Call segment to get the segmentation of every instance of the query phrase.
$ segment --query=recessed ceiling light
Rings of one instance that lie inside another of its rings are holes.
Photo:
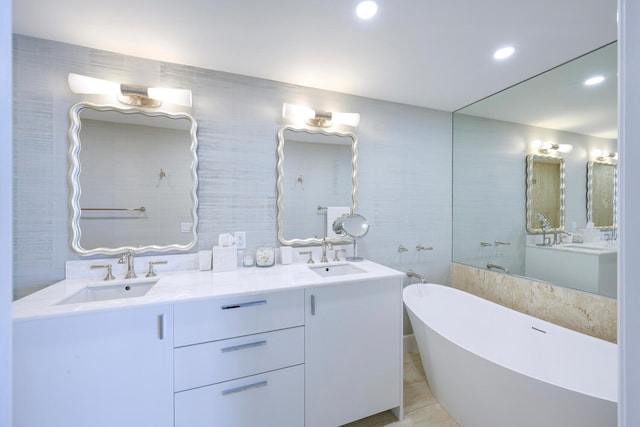
[[[602,83],[605,79],[605,77],[600,75],[598,75],[585,80],[584,84],[587,86],[598,85],[596,84]]]
[[[372,18],[376,14],[378,9],[378,5],[376,1],[372,0],[366,0],[359,3],[356,8],[356,13],[359,18],[365,20]]]
[[[494,54],[494,58],[497,59],[505,59],[511,56],[515,52],[515,48],[512,46],[508,46],[497,50]]]

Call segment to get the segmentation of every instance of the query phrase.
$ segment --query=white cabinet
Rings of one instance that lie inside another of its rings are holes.
[[[217,298],[175,305],[175,427],[247,426],[302,427],[304,422],[304,290],[296,290],[227,298]]]
[[[401,418],[402,410],[402,301],[401,297],[402,279],[395,278],[312,288],[306,290],[305,317],[305,427],[328,427],[341,425],[392,408]]]
[[[173,425],[173,359],[172,306],[153,306],[72,314],[61,317],[20,321],[14,322],[13,363],[13,375],[14,427],[58,426],[71,427],[128,427],[152,426],[160,427]]]

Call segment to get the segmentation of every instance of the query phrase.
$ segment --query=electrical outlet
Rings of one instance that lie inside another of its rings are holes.
[[[190,233],[192,230],[192,224],[190,223],[181,223],[181,232],[184,233]]]
[[[236,246],[237,249],[245,249],[246,247],[246,232],[242,231],[243,232],[236,232],[234,233]]]

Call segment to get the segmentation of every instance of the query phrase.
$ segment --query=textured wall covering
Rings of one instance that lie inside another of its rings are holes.
[[[13,40],[14,101],[13,148],[14,162],[14,298],[18,298],[64,278],[64,261],[80,258],[70,250],[68,220],[67,149],[68,109],[83,98],[70,92],[66,80],[69,72],[127,83],[193,89],[193,114],[199,125],[199,237],[198,250],[211,247],[221,232],[246,231],[248,245],[276,241],[276,192],[275,188],[276,134],[281,125],[282,102],[304,104],[324,110],[359,112],[363,119],[355,132],[359,139],[359,210],[372,224],[370,232],[359,244],[360,254],[371,260],[402,270],[412,268],[436,282],[448,284],[451,246],[451,117],[449,113],[197,68],[154,61],[16,35]],[[434,247],[434,251],[417,253],[414,248],[417,243]],[[411,250],[401,254],[396,251],[400,243]]]
[[[452,286],[462,290],[531,316],[592,336],[615,343],[617,339],[617,302],[613,299],[557,286],[520,277],[498,273],[456,263],[452,263],[451,280]]]

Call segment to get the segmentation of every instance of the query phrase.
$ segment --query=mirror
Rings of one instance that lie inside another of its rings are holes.
[[[353,256],[347,257],[346,261],[363,261],[363,258],[357,255],[357,240],[365,236],[369,230],[369,223],[363,216],[354,213],[352,214],[346,214],[339,217],[333,222],[333,231],[339,235],[345,234],[353,239]]]
[[[532,145],[535,140],[573,145],[573,151],[561,154],[564,161],[564,214],[560,194],[553,192],[554,213],[548,220],[553,228],[584,235],[583,230],[593,215],[590,211],[599,203],[605,204],[608,218],[603,219],[607,225],[616,202],[594,201],[602,198],[595,189],[588,190],[589,186],[585,166],[596,150],[617,153],[617,43],[614,42],[454,112],[453,121],[453,221],[452,258],[454,262],[484,269],[489,261],[507,268],[511,274],[570,287],[572,286],[537,275],[526,268],[526,256],[531,246],[541,242],[540,223],[535,218],[537,199],[532,180],[538,165],[538,157],[531,157],[529,165],[523,160],[533,153]],[[603,235],[601,244],[607,247],[607,251],[592,251],[591,257],[603,259],[603,252],[615,254],[616,242],[605,242]],[[584,82],[595,75],[601,75],[606,78],[599,86],[585,86]],[[562,164],[543,165],[541,160],[540,166],[554,169],[554,180],[561,180]],[[573,239],[561,234],[556,238],[570,244]],[[611,275],[602,279],[615,284],[615,268]],[[598,233],[588,244],[592,245],[602,238]],[[538,247],[540,251],[547,250],[558,252],[557,247],[551,248]],[[585,249],[579,257],[587,258]],[[554,189],[560,188],[560,184],[553,184]],[[546,272],[554,268],[547,265]]]
[[[80,103],[70,109],[69,149],[70,221],[72,250],[82,255],[104,254],[115,255],[131,249],[135,252],[185,250],[193,248],[197,240],[197,154],[196,122],[189,114]]]
[[[603,230],[612,230],[617,228],[616,217],[617,169],[617,164],[598,161],[591,161],[587,163],[587,221],[593,223],[595,228]]]
[[[350,239],[338,236],[333,232],[332,225],[338,216],[356,211],[357,177],[357,140],[354,134],[320,129],[299,128],[285,125],[278,133],[277,162],[277,233],[279,242],[284,245],[319,245],[325,237],[331,244],[350,243]]]
[[[535,155],[529,155],[526,159],[526,227],[529,233],[538,233],[563,230],[565,219],[565,162],[563,158]],[[546,221],[544,228],[541,222]]]

